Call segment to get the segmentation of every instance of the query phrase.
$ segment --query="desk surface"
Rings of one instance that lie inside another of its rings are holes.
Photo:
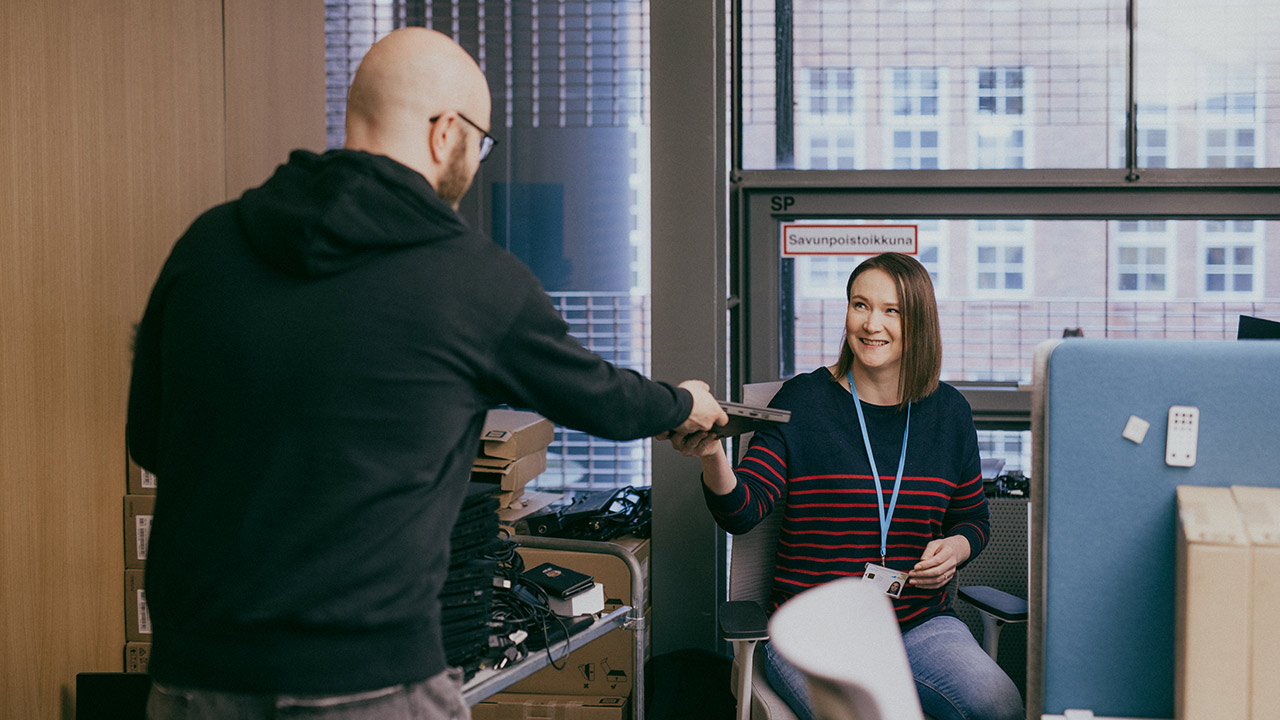
[[[592,625],[574,634],[568,639],[552,644],[549,653],[544,649],[531,653],[526,657],[499,670],[483,669],[464,684],[463,693],[469,706],[473,706],[488,697],[531,675],[538,670],[550,664],[552,658],[559,662],[568,656],[570,649],[576,649],[625,624],[631,610],[631,606],[621,606],[597,619]]]

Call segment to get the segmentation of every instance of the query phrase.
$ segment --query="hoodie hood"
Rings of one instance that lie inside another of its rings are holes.
[[[246,191],[239,202],[239,215],[251,248],[267,263],[291,276],[318,277],[341,272],[388,251],[457,237],[469,231],[464,221],[437,194],[421,174],[386,157],[353,150],[332,150],[320,155],[298,149],[263,186]]]

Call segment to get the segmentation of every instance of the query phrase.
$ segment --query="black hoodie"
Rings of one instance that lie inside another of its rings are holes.
[[[418,173],[385,157],[338,149],[319,156],[298,150],[266,184],[203,214],[177,242],[155,285],[137,335],[126,433],[133,458],[158,476],[157,504],[147,563],[147,598],[154,625],[151,675],[161,683],[234,691],[325,693],[358,691],[425,679],[444,669],[437,596],[447,568],[448,539],[462,499],[486,410],[501,402],[535,410],[557,423],[610,439],[650,436],[683,422],[693,405],[689,393],[612,366],[577,343],[533,275],[518,259],[471,230]]]

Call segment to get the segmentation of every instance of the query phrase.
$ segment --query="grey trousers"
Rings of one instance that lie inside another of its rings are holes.
[[[470,720],[470,711],[462,696],[461,670],[450,669],[422,682],[342,695],[283,695],[225,692],[166,686],[153,683],[147,706],[147,720],[279,720],[295,718],[313,720]]]

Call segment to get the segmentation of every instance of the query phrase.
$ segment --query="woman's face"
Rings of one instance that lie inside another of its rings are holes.
[[[870,370],[895,368],[900,365],[902,354],[902,334],[901,311],[895,281],[886,271],[871,268],[856,277],[851,288],[846,320],[847,341],[857,363]]]

